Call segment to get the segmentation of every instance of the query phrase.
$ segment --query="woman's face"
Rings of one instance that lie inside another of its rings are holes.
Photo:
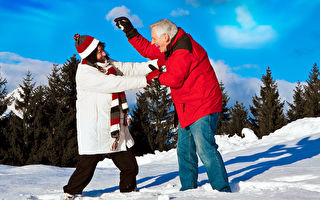
[[[97,58],[98,62],[104,62],[105,60],[106,54],[103,47],[99,45],[97,51]]]

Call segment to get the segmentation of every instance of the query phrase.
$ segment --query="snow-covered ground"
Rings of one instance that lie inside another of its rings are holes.
[[[140,169],[137,181],[139,192],[135,192],[123,194],[119,192],[118,184],[119,178],[119,171],[109,159],[100,162],[92,181],[86,188],[83,194],[82,200],[122,200],[126,199],[161,200],[196,200],[216,199],[223,200],[227,199],[234,200],[264,200],[303,199],[307,200],[320,199],[320,118],[305,118],[291,123],[258,141],[249,129],[243,129],[246,139],[241,139],[237,137],[230,138],[216,136],[217,143],[224,159],[233,193],[221,193],[211,189],[203,165],[199,162],[199,171],[198,188],[181,192],[179,190],[180,186],[176,154],[176,149],[168,152],[158,152],[154,155],[147,155],[137,158]],[[59,199],[62,192],[62,188],[67,182],[75,168],[63,168],[41,165],[33,165],[18,167],[0,165],[0,199],[13,200],[17,199],[48,200]]]

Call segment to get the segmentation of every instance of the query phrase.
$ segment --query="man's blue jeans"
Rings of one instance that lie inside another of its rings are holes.
[[[214,113],[201,118],[192,124],[182,129],[181,128],[180,123],[178,129],[178,141],[177,150],[179,166],[179,171],[180,181],[182,186],[180,190],[183,191],[183,190],[192,189],[197,187],[198,171],[198,160],[197,153],[200,158],[206,169],[209,181],[213,189],[220,191],[231,192],[225,167],[221,156],[217,149],[218,145],[216,144],[214,136],[215,136],[217,122],[219,117],[219,113]]]

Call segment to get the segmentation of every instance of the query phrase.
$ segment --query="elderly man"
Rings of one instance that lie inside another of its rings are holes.
[[[221,156],[217,149],[218,147],[214,139],[219,114],[222,109],[222,95],[220,89],[219,84],[206,52],[190,35],[167,19],[161,20],[151,25],[150,24],[152,41],[150,42],[138,33],[131,23],[129,19],[125,17],[115,18],[116,25],[123,30],[132,46],[144,57],[151,59],[157,59],[158,66],[166,66],[166,71],[160,73],[158,77],[161,84],[170,87],[172,99],[175,105],[179,120],[177,149],[179,168],[179,174],[182,187],[181,190],[193,189],[197,187],[198,170],[198,154],[206,169],[209,181],[213,189],[226,192],[231,192],[225,167]]]

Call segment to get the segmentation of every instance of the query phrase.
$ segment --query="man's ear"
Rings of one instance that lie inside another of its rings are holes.
[[[163,34],[165,42],[170,43],[170,38],[168,34],[169,33],[164,33],[166,34]]]
[[[169,35],[166,33],[165,33],[161,35],[162,39],[166,42],[170,41],[169,40]]]

